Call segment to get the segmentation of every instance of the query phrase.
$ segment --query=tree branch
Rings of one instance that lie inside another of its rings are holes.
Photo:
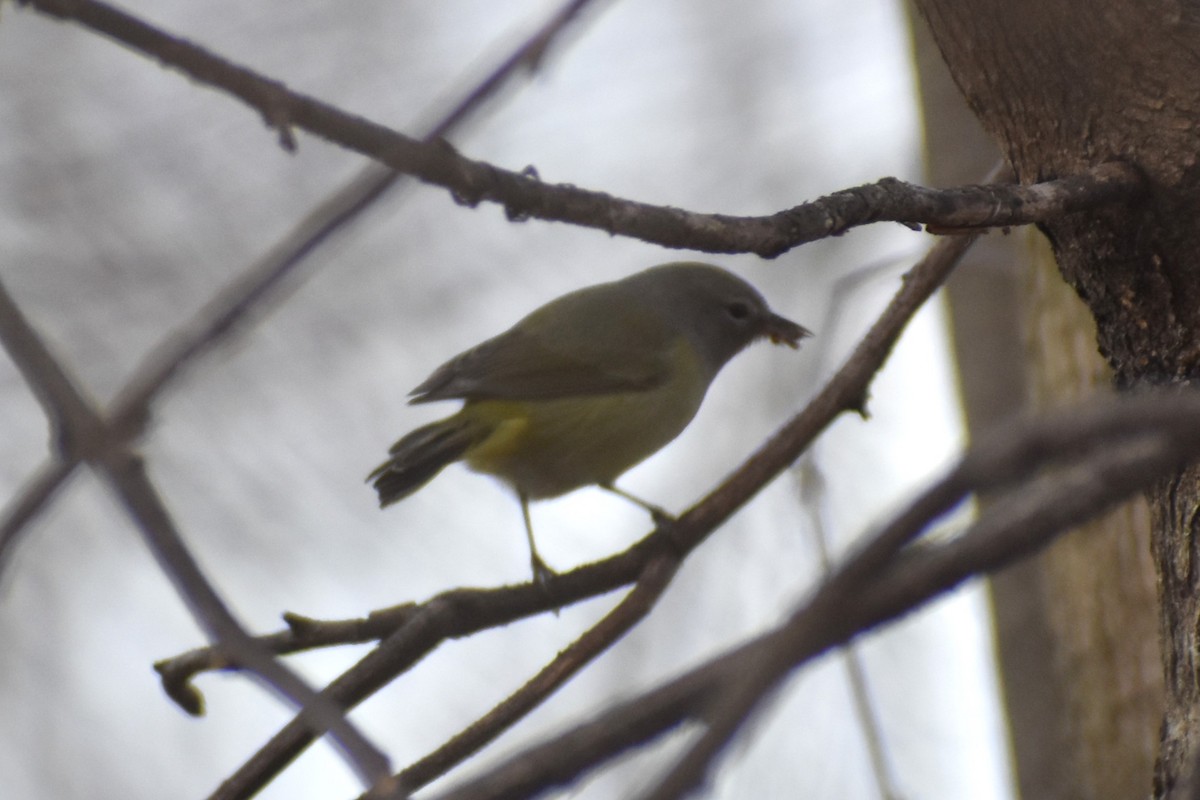
[[[166,33],[106,3],[89,0],[21,0],[47,15],[76,21],[200,82],[230,93],[259,112],[270,127],[277,128],[286,147],[293,146],[293,126],[377,160],[398,171],[449,190],[456,201],[469,207],[485,201],[502,205],[511,221],[538,219],[571,223],[670,247],[717,253],[754,253],[766,258],[776,257],[801,244],[837,235],[862,224],[885,221],[953,228],[1010,226],[1039,222],[1112,202],[1133,200],[1141,191],[1142,179],[1132,167],[1118,163],[1102,164],[1078,175],[1031,186],[976,186],[947,190],[926,189],[891,179],[843,191],[763,217],[700,213],[626,200],[564,184],[543,183],[532,168],[514,172],[462,157],[445,141],[422,143],[379,124],[291,90],[283,84],[220,57],[183,38]]]
[[[438,800],[474,800],[532,794],[575,780],[587,770],[690,719],[704,723],[705,732],[648,798],[676,798],[701,783],[713,760],[763,700],[787,675],[821,653],[915,608],[974,575],[997,569],[1033,551],[1056,535],[1104,511],[1200,455],[1200,398],[1194,394],[1163,394],[1129,398],[1007,427],[978,445],[956,467],[826,580],[786,623],[653,690],[622,703],[584,723],[515,755],[465,786],[438,796]],[[925,530],[910,524],[922,507],[926,525],[936,518],[947,499],[1016,483],[1017,487],[989,505],[989,510],[961,536],[943,545],[914,545],[900,552],[893,547]],[[1058,476],[1036,475],[1038,469],[1069,462]],[[878,554],[891,551],[898,555],[882,566]]]
[[[444,774],[492,741],[535,708],[581,669],[610,647],[647,615],[657,602],[675,574],[680,561],[675,553],[665,553],[650,560],[630,593],[598,623],[560,653],[534,677],[496,707],[431,753],[397,773],[397,793],[412,792]]]
[[[222,290],[189,321],[151,351],[117,395],[106,414],[111,429],[130,439],[140,435],[151,412],[151,404],[161,391],[190,364],[239,332],[254,313],[264,313],[271,302],[281,300],[282,288],[290,279],[293,290],[299,283],[299,267],[307,262],[307,257],[353,221],[406,176],[374,162],[316,206],[258,260],[240,273],[240,277]],[[576,21],[594,0],[569,0],[479,83],[470,86],[449,113],[431,125],[425,139],[431,142],[460,128],[523,68],[531,72],[543,62],[552,45],[571,22]],[[79,460],[60,451],[58,459],[47,462],[6,511],[0,526],[0,575],[2,575],[19,534],[78,465]]]
[[[787,468],[831,421],[847,410],[863,411],[867,388],[912,316],[934,292],[975,239],[975,235],[944,238],[905,276],[900,290],[842,368],[809,404],[709,495],[678,518],[667,531],[656,531],[623,553],[555,577],[542,586],[530,584],[487,591],[460,590],[403,612],[408,618],[375,649],[323,690],[345,708],[353,707],[407,669],[443,641],[488,616],[496,626],[618,588],[635,580],[655,553],[675,551],[682,557],[704,541],[706,537],[780,472]],[[285,726],[211,796],[211,800],[241,800],[252,796],[314,741],[310,732],[297,719]],[[194,651],[177,673],[170,661],[163,666],[164,681],[170,675],[176,695],[192,669],[206,661],[203,651]],[[181,688],[186,695],[195,691],[192,687]]]
[[[352,726],[335,704],[329,702],[271,656],[269,652],[244,631],[207,580],[179,535],[170,515],[145,474],[140,458],[127,450],[119,432],[111,431],[94,405],[76,388],[77,384],[52,354],[0,283],[0,341],[45,408],[67,459],[86,459],[101,472],[124,503],[150,549],[201,627],[213,638],[224,659],[244,667],[301,709],[299,718],[318,732],[330,731],[368,786],[389,775],[388,759]]]
[[[152,352],[118,395],[109,413],[102,417],[45,348],[0,286],[0,335],[25,357],[15,359],[42,404],[58,436],[58,457],[47,464],[6,513],[0,536],[0,570],[6,561],[17,535],[82,460],[90,458],[101,467],[141,528],[161,564],[217,642],[209,654],[224,663],[248,668],[299,705],[316,731],[330,729],[341,743],[368,784],[387,774],[387,759],[342,717],[340,708],[326,701],[280,665],[234,621],[185,548],[161,500],[146,477],[139,459],[124,450],[124,443],[141,433],[154,398],[183,367],[230,335],[252,312],[278,296],[278,287],[313,250],[356,217],[405,176],[373,164],[322,203],[238,280],[202,309],[192,323],[173,335]],[[593,0],[570,0],[557,11],[491,73],[467,92],[448,114],[430,128],[429,140],[445,135],[461,125],[523,67],[532,71],[543,59],[556,38]],[[172,698],[193,713],[202,712],[202,696],[183,685]]]
[[[543,185],[533,171],[511,172],[460,157],[447,144],[414,142],[372,122],[354,117],[220,59],[183,40],[173,38],[108,5],[80,0],[27,0],[44,13],[74,19],[242,98],[278,130],[285,147],[294,146],[293,125],[340,143],[450,191],[468,206],[484,201],[502,204],[511,219],[538,218],[574,222],[675,247],[776,256],[794,246],[874,221],[887,220],[955,228],[1020,224],[1045,219],[1134,196],[1140,183],[1131,169],[1118,164],[1102,165],[1083,175],[1031,187],[976,187],[940,192],[889,180],[847,191],[766,217],[730,217],[634,203],[563,185]],[[71,458],[87,457],[107,474],[148,537],[175,531],[134,455],[124,449],[126,416],[112,415],[106,431],[104,417],[70,386],[68,392],[49,391],[48,411]],[[812,412],[813,420],[829,414],[810,434],[800,415],[706,500],[689,511],[672,530],[674,542],[687,553],[797,455],[826,423],[844,409],[862,410],[870,371],[857,389],[852,381],[832,389],[839,404]],[[766,691],[796,665],[792,635],[780,639],[769,665],[735,676],[725,667],[720,678],[733,700],[718,708],[706,702],[708,730],[661,791],[667,796],[696,785]],[[374,656],[380,669],[359,686],[367,687],[400,664],[411,664],[421,651],[413,642],[436,642],[443,634],[429,626],[441,608],[428,605],[406,609],[404,622],[360,666]],[[1120,484],[1137,479],[1175,452],[1169,442],[1139,439],[1128,447],[1096,455],[1089,477]],[[953,491],[913,513],[909,530],[863,552],[860,577],[892,573],[893,563],[924,515],[939,511]],[[646,738],[679,722],[673,709],[696,715],[697,688],[688,684],[664,704],[669,714],[607,734]],[[587,574],[611,580],[653,564],[648,538],[619,566]],[[1081,474],[1074,497],[1057,497],[1061,509],[1075,509],[1089,486]],[[41,479],[30,496],[48,496],[54,488]],[[895,338],[874,343],[882,362]],[[556,583],[552,591],[566,591],[575,572]],[[75,432],[100,437],[78,445]],[[335,724],[343,720],[333,703]],[[59,474],[43,470],[43,479]],[[596,635],[598,645],[610,634]],[[563,771],[562,761],[550,768]]]

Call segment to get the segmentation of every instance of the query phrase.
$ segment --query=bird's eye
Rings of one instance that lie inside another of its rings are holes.
[[[725,307],[726,312],[730,318],[736,321],[743,321],[749,318],[752,314],[752,309],[750,305],[744,301],[738,300],[728,303]]]

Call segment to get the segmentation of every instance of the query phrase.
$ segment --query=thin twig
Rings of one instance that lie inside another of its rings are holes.
[[[384,194],[408,176],[372,163],[311,211],[237,281],[219,294],[197,317],[193,327],[183,329],[151,354],[115,402],[114,418],[119,420],[144,413],[150,402],[179,369],[222,340],[256,306],[260,306],[284,279],[312,252],[355,219]],[[430,125],[421,138],[430,145],[465,125],[481,107],[523,68],[531,69],[543,59],[550,44],[593,0],[572,0],[557,11],[480,82],[468,88],[450,112]]]
[[[625,200],[566,184],[543,183],[532,170],[512,171],[462,157],[444,142],[422,143],[369,120],[345,112],[220,57],[183,38],[168,33],[110,5],[92,0],[23,0],[26,4],[54,17],[73,20],[117,40],[156,61],[184,72],[192,79],[224,91],[256,109],[290,143],[293,126],[370,157],[422,181],[448,189],[456,201],[472,207],[483,201],[500,204],[513,221],[533,218],[572,223],[671,247],[718,253],[753,253],[771,259],[801,244],[843,233],[853,227],[881,220],[957,229],[1019,225],[1042,221],[1110,202],[1130,199],[1142,191],[1143,181],[1132,167],[1118,163],[1102,164],[1078,175],[1033,186],[973,186],[947,190],[928,189],[889,179],[843,191],[771,215],[754,217],[705,214]]]
[[[671,530],[675,543],[691,550],[700,540],[688,535],[687,528],[721,523],[773,476],[790,464],[828,423],[845,410],[863,410],[867,385],[886,359],[911,316],[919,309],[973,242],[972,236],[943,239],[904,278],[904,285],[840,371],[808,405],[714,491],[679,518]],[[455,608],[453,625],[445,636],[465,635],[487,627],[498,626],[618,588],[634,579],[658,545],[652,534],[622,553],[552,578],[542,594],[530,584],[489,590],[455,590],[438,596],[425,605],[442,609]],[[266,635],[281,648],[276,652],[291,652],[339,643],[362,643],[363,627],[341,621],[328,623],[333,630],[323,630],[323,622],[308,620],[302,631],[286,631]],[[162,663],[174,680],[186,680],[200,671],[225,668],[224,664],[211,662],[204,647]],[[389,614],[389,623],[407,624],[411,611],[405,610],[406,620]]]
[[[684,546],[695,546],[685,537],[694,524],[698,530],[721,523],[746,499],[794,462],[829,423],[846,410],[866,414],[868,387],[914,315],[943,282],[977,237],[972,235],[942,239],[902,278],[902,286],[844,364],[804,409],[767,440],[765,444],[707,497],[680,517]]]
[[[375,648],[325,688],[322,693],[349,710],[407,670],[447,639],[499,624],[546,611],[632,583],[646,569],[654,554],[664,551],[663,538],[652,535],[620,555],[554,577],[545,585],[531,583],[497,590],[460,590],[447,593],[402,612],[406,621]],[[213,793],[210,800],[243,800],[255,794],[315,740],[311,732],[300,718],[291,720]],[[491,625],[480,626],[480,619],[498,620]]]
[[[19,532],[83,458],[100,453],[104,470],[141,528],[157,557],[204,626],[216,638],[220,661],[249,669],[302,708],[302,718],[317,731],[330,729],[368,785],[388,774],[388,760],[345,720],[339,707],[320,696],[274,660],[267,651],[241,629],[210,586],[184,546],[138,460],[121,450],[121,443],[141,432],[153,399],[183,367],[230,335],[236,325],[274,294],[307,255],[352,220],[404,176],[373,165],[312,211],[298,226],[242,277],[203,309],[193,322],[154,350],[116,398],[106,424],[45,349],[37,347],[38,340],[6,293],[0,292],[0,325],[7,325],[10,336],[32,338],[22,346],[27,381],[42,402],[60,438],[59,459],[42,469],[5,518],[0,546],[0,570]],[[523,66],[531,69],[542,60],[557,34],[587,6],[591,0],[571,0],[560,9],[496,69],[462,99],[428,134],[429,140],[446,135],[461,124]],[[192,693],[194,713],[203,708],[198,693]],[[95,442],[79,442],[81,432],[99,439]],[[186,706],[183,693],[174,697]]]
[[[659,687],[623,703],[582,724],[517,754],[460,789],[438,796],[438,800],[477,800],[530,794],[567,783],[606,760],[693,718],[708,724],[708,730],[662,782],[659,797],[675,797],[700,784],[713,759],[764,697],[800,665],[868,630],[904,614],[972,576],[1000,568],[1042,546],[1055,535],[1101,513],[1200,454],[1200,397],[1179,395],[1132,398],[1006,428],[982,442],[917,503],[931,510],[939,505],[923,498],[944,494],[947,487],[964,487],[958,494],[1020,482],[1019,487],[997,501],[962,536],[943,545],[922,545],[879,569],[877,554],[894,550],[895,541],[912,539],[908,512],[860,550],[778,629],[756,638]],[[1059,474],[1021,483],[1020,476],[1073,459],[1077,461]],[[1024,469],[1017,470],[1013,457],[1025,458]]]
[[[686,555],[765,485],[794,462],[820,432],[845,410],[863,410],[867,388],[912,316],[934,292],[975,239],[974,235],[941,239],[905,277],[901,288],[840,371],[808,405],[709,495],[673,522],[668,535],[656,531],[619,555],[550,579],[542,588],[531,585],[492,591],[495,598],[512,603],[492,614],[509,622],[524,615],[564,605],[572,599],[606,591],[633,581],[669,534],[669,546]],[[448,603],[430,603],[324,690],[349,709],[414,664],[460,626],[461,618]],[[273,737],[211,796],[211,800],[243,800],[254,794],[312,742],[312,734],[295,719]],[[878,554],[876,562],[886,563],[891,551]]]
[[[56,450],[64,458],[83,457],[102,450],[105,445],[104,430],[91,400],[51,353],[6,289],[0,284],[0,340],[41,406],[50,424]],[[54,476],[42,471],[43,481]],[[47,494],[45,487],[38,490]]]
[[[85,458],[105,475],[143,534],[143,539],[199,623],[218,644],[228,662],[239,664],[301,708],[301,717],[316,730],[330,730],[367,786],[387,777],[390,772],[387,759],[343,715],[340,708],[314,691],[243,630],[210,584],[181,539],[165,507],[145,475],[141,459],[128,451],[122,442],[113,436],[95,406],[76,388],[77,383],[51,353],[0,282],[0,341],[58,427],[58,437],[70,459]]]
[[[141,431],[154,397],[188,363],[223,339],[282,283],[310,252],[362,212],[402,176],[373,165],[311,212],[298,226],[237,282],[204,307],[193,323],[156,348],[117,397],[107,425],[44,349],[25,343],[27,381],[39,397],[58,432],[60,457],[42,469],[6,516],[0,542],[0,569],[20,531],[84,457],[101,445],[76,441],[82,432],[114,443]],[[133,514],[163,566],[219,644],[220,660],[252,670],[307,711],[303,716],[319,730],[331,728],[369,784],[387,773],[387,759],[342,718],[340,709],[319,696],[282,667],[240,628],[203,576],[178,537],[163,506],[137,462],[117,450],[104,455],[105,470]],[[534,67],[558,33],[588,5],[589,0],[570,1],[431,129],[429,139],[444,136],[461,123],[523,66]],[[6,293],[0,291],[0,324],[9,325],[11,335],[36,337]]]
[[[373,154],[390,164],[412,157],[416,166],[412,173],[427,180],[435,176],[442,185],[459,190],[459,196],[467,202],[478,202],[484,199],[504,203],[511,216],[520,217],[535,213],[534,207],[542,203],[554,203],[562,201],[562,196],[556,200],[552,191],[543,196],[526,197],[527,183],[533,181],[537,187],[544,186],[526,175],[517,175],[518,182],[514,185],[519,191],[508,200],[502,192],[508,189],[513,175],[484,165],[458,158],[446,148],[427,148],[409,153],[407,142],[401,142],[393,136],[390,140],[386,137],[379,143],[380,151]],[[910,210],[901,213],[915,213],[911,209],[925,204],[942,202],[946,199],[944,195],[933,196],[917,187],[902,186],[896,182],[884,182],[857,190],[858,198],[837,196],[829,201],[821,211],[823,218],[823,235],[844,230],[849,226],[841,227],[847,215],[854,214],[862,197],[875,198],[876,208],[867,214],[877,214],[877,208],[890,208],[898,205]],[[1028,195],[1018,192],[1007,194],[989,190],[977,194],[973,189],[964,191],[977,204],[981,197],[985,202],[994,205],[1006,202],[1026,204],[1019,212],[1005,211],[990,211],[982,216],[936,216],[920,221],[932,221],[942,225],[954,226],[994,224],[1017,224],[1041,217],[1023,215],[1042,213],[1028,211],[1044,200],[1040,195]],[[279,85],[270,86],[262,108],[264,115],[286,135],[292,123],[299,124],[298,117],[310,117],[321,121],[327,114],[328,108],[314,107],[311,101],[284,91]],[[1085,202],[1093,202],[1097,196],[1112,197],[1129,193],[1133,184],[1122,167],[1111,167],[1100,170],[1095,175],[1075,180],[1075,188],[1083,181],[1091,195]],[[696,513],[691,525],[680,526],[683,530],[691,532],[690,545],[695,546],[708,532],[699,532],[705,520],[714,519],[713,527],[732,511],[720,512],[717,499],[705,506],[716,510],[706,511],[704,506],[692,510]],[[76,0],[34,0],[34,4],[44,8],[50,6],[60,8],[104,8],[119,13],[98,3],[87,3]],[[807,223],[809,216],[798,208],[787,212],[793,218],[783,220],[792,235]],[[364,141],[373,142],[378,131],[365,122],[366,127],[356,129],[354,134]],[[733,219],[712,215],[696,215],[694,222],[723,223]],[[1072,206],[1062,204],[1062,198],[1057,196],[1051,204],[1056,214]],[[1058,185],[1038,187],[1042,194],[1062,189],[1071,190],[1072,186]],[[609,221],[625,211],[610,206],[604,211]],[[292,98],[300,102],[294,107],[280,105],[280,92],[291,102]],[[652,217],[654,212],[650,207],[638,206],[634,210]],[[606,225],[600,221],[573,220],[585,224]],[[754,250],[769,255],[776,254],[782,250]],[[128,492],[128,485],[117,479],[116,484]],[[861,396],[857,398],[857,405],[844,406],[862,408]],[[1069,198],[1079,198],[1078,194],[1068,190]],[[680,213],[670,209],[660,209],[676,216]],[[460,176],[454,170],[464,173],[463,181],[456,184]],[[575,196],[576,205],[587,196]],[[169,44],[180,45],[181,41],[175,40]],[[570,198],[566,198],[567,207],[571,207]],[[527,201],[532,205],[526,206],[519,201]],[[557,191],[564,187],[549,187]],[[361,141],[357,146],[361,149],[364,145]],[[875,216],[872,219],[891,218]],[[1090,177],[1098,180],[1088,182]],[[310,120],[308,126],[314,129]]]
[[[232,338],[254,313],[263,314],[269,302],[279,302],[285,284],[297,289],[303,275],[298,268],[310,261],[306,258],[348,225],[407,176],[373,162],[311,210],[269,250],[207,304],[186,324],[174,332],[149,353],[120,391],[106,413],[110,430],[130,439],[142,433],[154,399],[195,360]],[[424,140],[432,142],[457,130],[470,121],[483,104],[525,68],[531,71],[542,62],[554,40],[595,0],[569,0],[479,83],[468,88],[447,115],[430,125]],[[58,460],[50,459],[4,513],[0,528],[0,572],[2,576],[19,534],[78,464],[78,459],[60,453]]]
[[[996,502],[963,537],[943,547],[926,549],[896,562],[894,585],[909,595],[901,601],[893,595],[881,609],[870,610],[871,622],[858,624],[856,634],[907,611],[937,593],[952,588],[971,574],[997,569],[1044,543],[1054,533],[1061,532],[1103,512],[1167,472],[1177,470],[1200,451],[1200,436],[1186,428],[1200,419],[1200,405],[1195,396],[1137,399],[1124,407],[1100,405],[1081,420],[1056,418],[1031,425],[1016,437],[1011,430],[985,438],[944,482],[945,486],[965,481],[977,491],[1001,486],[1050,465],[1082,456],[1082,462],[1053,477],[1038,477]],[[753,691],[720,691],[721,698],[732,697],[743,705],[728,707],[720,717],[723,726],[713,734],[725,741],[783,676],[813,655],[808,648],[797,654],[781,646],[780,654],[792,653],[791,657],[767,659],[779,665],[773,677],[764,671],[750,676],[758,682]],[[700,758],[683,757],[674,776],[663,782],[669,790],[652,796],[661,800],[673,797],[699,780],[717,751],[698,751]],[[849,593],[842,591],[825,602],[828,611],[851,617],[845,602]],[[780,632],[782,639],[808,633],[802,614]],[[867,607],[879,579],[856,589]]]
[[[481,749],[535,708],[581,669],[610,647],[649,613],[674,576],[679,563],[677,554],[665,552],[649,562],[631,592],[601,620],[560,653],[533,678],[492,710],[428,755],[414,762],[397,774],[397,797],[423,787]]]
[[[260,636],[259,641],[277,655],[313,649],[405,637],[410,649],[398,654],[406,664],[414,664],[443,642],[505,625],[613,591],[635,582],[654,555],[670,547],[661,535],[651,534],[624,552],[555,576],[546,586],[531,583],[488,589],[461,588],[443,592],[422,603],[410,603],[377,611],[364,618],[344,620],[319,620],[287,613],[288,629]],[[200,673],[231,668],[218,649],[207,645],[155,663],[166,692],[192,714],[203,701],[190,681]],[[357,703],[366,697],[349,683],[341,686],[340,703]],[[342,677],[369,684],[373,681],[365,674],[349,672]]]
[[[862,733],[879,796],[885,800],[898,800],[901,795],[897,788],[898,784],[887,758],[881,719],[871,697],[868,674],[860,649],[851,643],[842,652],[842,660],[851,693],[851,703],[858,726]],[[825,480],[811,449],[805,455],[794,469],[800,507],[806,511],[811,525],[822,575],[828,575],[834,568],[830,539],[824,516]]]
[[[26,530],[28,525],[49,502],[70,476],[77,461],[51,458],[39,468],[17,493],[16,498],[5,507],[0,527],[0,587],[7,573],[6,568],[12,557],[21,533]]]

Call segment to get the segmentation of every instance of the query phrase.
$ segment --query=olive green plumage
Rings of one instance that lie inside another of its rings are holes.
[[[712,380],[727,361],[759,337],[796,347],[808,330],[771,312],[762,296],[745,281],[717,267],[694,263],[674,263],[648,269],[624,279],[568,293],[535,310],[506,331],[444,363],[411,393],[413,404],[454,398],[466,401],[458,413],[410,432],[390,449],[390,458],[370,474],[382,507],[409,496],[449,464],[461,460],[474,470],[494,475],[509,485],[522,502],[535,576],[542,577],[549,572],[537,554],[528,522],[527,501],[557,496],[592,483],[609,489],[618,476],[674,439],[693,418]]]

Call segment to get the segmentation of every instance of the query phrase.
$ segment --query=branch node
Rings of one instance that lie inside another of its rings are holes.
[[[655,542],[660,545],[660,552],[671,557],[677,561],[681,561],[694,549],[695,543],[682,533],[678,523],[678,519],[667,515],[654,517],[656,528],[654,538]]]
[[[516,223],[527,222],[532,216],[531,212],[525,208],[520,208],[511,203],[506,203],[504,206],[505,215],[508,221]]]
[[[297,637],[304,638],[312,633],[321,623],[314,618],[298,614],[293,612],[285,611],[281,615],[284,622],[292,633]]]
[[[864,421],[869,421],[871,417],[871,413],[869,407],[869,393],[865,391],[848,402],[845,407],[847,410],[856,414]]]
[[[204,695],[192,684],[188,673],[181,673],[173,668],[173,660],[156,661],[153,668],[159,673],[164,693],[183,710],[192,717],[202,717],[205,713],[205,702]]]
[[[286,86],[281,83],[272,81],[267,83],[265,89],[265,96],[262,106],[262,113],[266,125],[277,132],[280,146],[287,153],[294,154],[298,147],[293,127],[293,121],[289,105],[290,93]]]

